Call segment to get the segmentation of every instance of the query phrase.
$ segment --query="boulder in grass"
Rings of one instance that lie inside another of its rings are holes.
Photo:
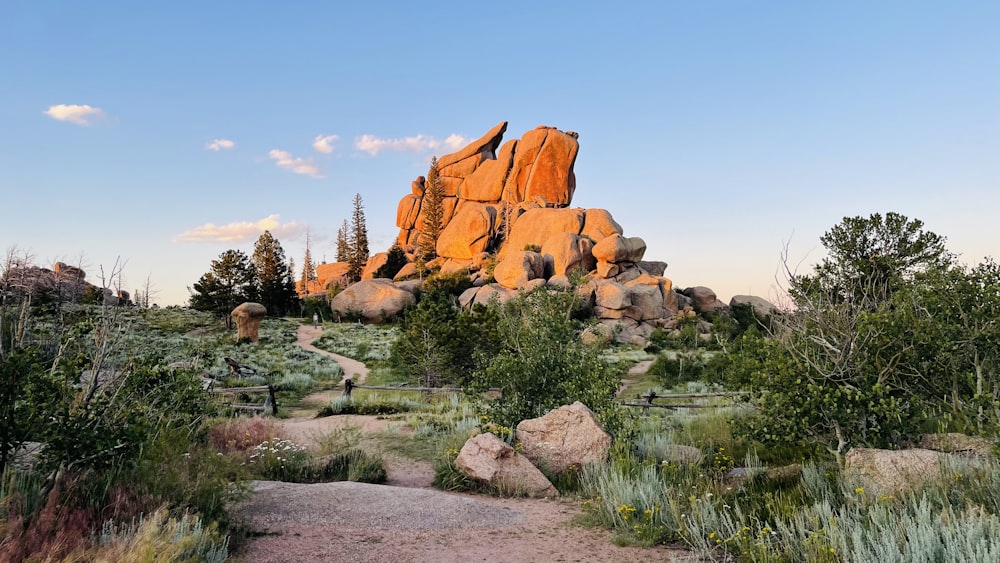
[[[521,494],[532,497],[551,497],[558,496],[558,492],[548,479],[524,456],[518,453],[509,445],[491,433],[484,433],[469,439],[463,446],[455,462],[456,467],[466,476],[506,493]]]
[[[267,312],[265,307],[259,303],[245,302],[234,309],[231,314],[231,317],[237,326],[237,336],[238,340],[246,340],[252,342],[257,342],[259,338],[259,327],[262,319],[266,316]]]
[[[592,411],[584,404],[578,401],[570,405],[557,408],[541,417],[520,422],[516,429],[516,438],[521,445],[525,456],[537,466],[544,467],[555,475],[579,470],[585,465],[604,462],[607,458],[611,443],[611,437],[603,428]]]

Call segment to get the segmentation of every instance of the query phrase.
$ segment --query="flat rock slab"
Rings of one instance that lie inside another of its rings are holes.
[[[291,525],[337,525],[377,530],[436,530],[490,528],[514,526],[524,523],[524,513],[471,498],[434,490],[405,488],[350,482],[303,484],[268,481],[254,481],[252,497],[240,506],[239,512],[247,517],[255,528],[260,530]]]

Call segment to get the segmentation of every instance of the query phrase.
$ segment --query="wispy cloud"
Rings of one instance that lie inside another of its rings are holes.
[[[323,178],[323,173],[312,157],[307,158],[295,157],[290,152],[274,149],[268,152],[269,157],[274,160],[279,167],[287,169],[298,174],[304,174],[316,178]]]
[[[211,143],[207,144],[205,148],[208,150],[217,151],[233,149],[236,143],[234,141],[227,139],[214,139]]]
[[[256,222],[235,222],[220,226],[210,223],[202,225],[181,233],[174,238],[172,242],[251,242],[266,230],[270,231],[276,238],[293,238],[301,234],[306,227],[293,221],[284,224],[280,223],[280,215],[273,214]]]
[[[385,139],[367,134],[355,138],[355,147],[374,156],[383,151],[414,152],[421,152],[440,149],[456,150],[466,144],[467,140],[462,135],[452,134],[443,141],[430,136],[420,134],[408,137],[395,139]]]
[[[338,135],[318,135],[314,140],[312,147],[318,152],[325,154],[331,154],[334,150],[333,143],[340,139]]]
[[[65,121],[83,126],[88,126],[98,121],[106,119],[107,115],[102,109],[86,105],[73,105],[59,104],[50,106],[44,113],[46,115],[58,121]]]

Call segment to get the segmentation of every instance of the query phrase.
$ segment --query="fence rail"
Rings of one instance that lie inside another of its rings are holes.
[[[392,386],[372,386],[356,384],[351,378],[344,380],[344,388],[342,396],[351,397],[353,389],[392,391],[405,391],[429,393],[465,393],[464,389],[456,387],[414,387]],[[486,391],[493,392],[503,392],[498,388],[491,388]]]
[[[267,393],[267,397],[263,405],[258,404],[232,403],[229,407],[240,410],[258,411],[264,413],[270,408],[272,416],[277,416],[278,412],[278,406],[275,395],[275,389],[271,384],[264,386],[242,387],[218,388],[208,390],[213,394],[231,394],[236,395],[244,393]]]
[[[694,403],[680,404],[657,404],[653,402],[657,400],[689,399],[723,397],[734,398],[749,395],[749,392],[722,392],[700,393],[684,393],[659,395],[651,390],[647,394],[636,397],[646,401],[640,403],[630,402],[621,402],[621,406],[643,408],[643,415],[647,415],[650,408],[660,408],[672,410],[683,408],[695,409],[698,408],[717,408],[717,405],[710,405]]]

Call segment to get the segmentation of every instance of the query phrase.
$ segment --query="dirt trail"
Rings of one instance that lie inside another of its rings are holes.
[[[344,372],[344,378],[352,378],[355,383],[362,383],[368,375],[369,371],[365,364],[354,359],[320,349],[312,345],[312,342],[319,338],[323,333],[323,329],[314,327],[307,325],[302,325],[298,327],[296,344],[305,350],[327,356],[335,360],[342,368]]]
[[[307,485],[255,481],[252,497],[242,504],[240,511],[259,536],[249,539],[235,555],[239,560],[259,562],[404,562],[464,563],[470,561],[517,563],[543,562],[699,561],[688,550],[661,546],[653,549],[615,546],[607,529],[579,526],[575,521],[582,511],[576,499],[504,499],[438,491],[430,487],[435,475],[431,463],[384,453],[388,479],[385,485],[368,485],[348,482]],[[387,431],[387,420],[381,417],[348,415],[314,418],[316,410],[339,392],[335,390],[317,393],[303,399],[303,408],[294,411],[293,418],[278,421],[288,438],[318,450],[325,436],[340,431],[360,431],[364,445],[378,433]],[[362,382],[369,372],[361,362],[315,348],[311,344],[323,331],[307,325],[298,329],[298,345],[304,349],[331,357],[344,368],[345,376]],[[648,365],[629,371],[634,375],[643,374]]]

